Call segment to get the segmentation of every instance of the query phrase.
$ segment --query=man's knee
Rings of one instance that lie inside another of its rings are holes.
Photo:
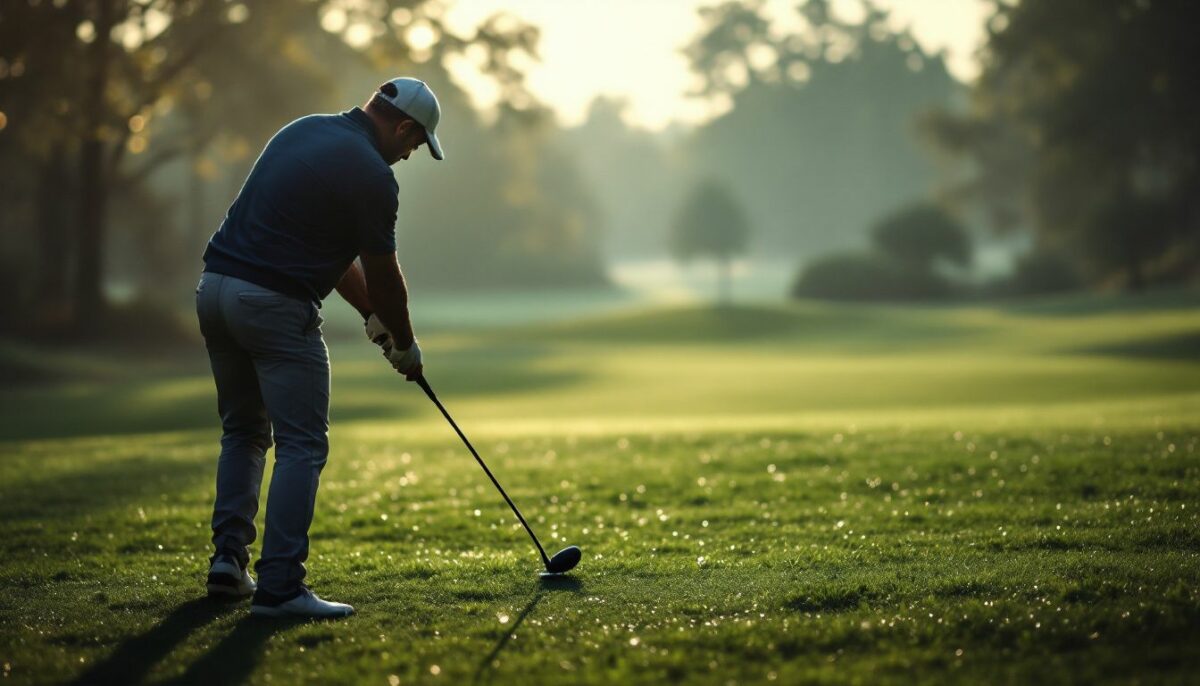
[[[221,445],[226,449],[241,449],[249,451],[259,456],[265,455],[266,451],[270,449],[273,443],[269,422],[235,426],[226,426]]]
[[[277,467],[294,464],[315,467],[319,470],[323,468],[327,461],[329,450],[328,434],[314,432],[310,433],[295,434],[288,432],[277,432],[275,437],[276,443],[275,459]]]

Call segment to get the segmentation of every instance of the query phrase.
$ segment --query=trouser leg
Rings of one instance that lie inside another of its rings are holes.
[[[320,474],[328,458],[328,411],[330,378],[327,351],[319,335],[292,354],[281,359],[269,358],[255,361],[263,394],[275,432],[275,465],[269,488],[262,555],[256,566],[261,589],[281,596],[296,590],[307,574],[304,565],[309,552],[308,531],[312,521]]]
[[[237,343],[225,328],[218,309],[219,292],[221,279],[206,274],[197,293],[197,305],[218,395],[218,410],[222,423],[221,450],[217,468],[216,493],[211,524],[214,549],[234,554],[244,568],[249,562],[249,546],[256,540],[257,532],[254,521],[257,513],[266,452],[271,446],[270,425],[250,354]]]
[[[236,552],[243,567],[249,562],[248,546],[256,540],[257,533],[254,521],[259,507],[259,494],[266,460],[265,456],[272,443],[270,426],[265,405],[260,394],[252,361],[246,354],[210,353],[214,369],[222,368],[219,377],[224,377],[226,387],[222,393],[222,383],[218,381],[219,404],[223,425],[222,448],[217,471],[217,492],[212,523],[214,547],[218,550],[225,549]]]

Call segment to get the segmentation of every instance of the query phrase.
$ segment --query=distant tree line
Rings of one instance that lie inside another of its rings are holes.
[[[865,250],[837,253],[813,261],[800,269],[790,291],[794,297],[854,301],[922,301],[1036,295],[1073,290],[1082,287],[1082,282],[1071,263],[1060,256],[1037,250],[1017,259],[1011,273],[982,280],[968,278],[975,251],[970,231],[947,210],[933,202],[925,201],[905,207],[885,216],[871,228],[871,246]]]
[[[566,132],[567,145],[578,151],[582,174],[601,202],[606,253],[615,257],[667,256],[672,253],[673,228],[679,208],[686,204],[696,178],[719,183],[741,202],[755,234],[747,256],[816,255],[865,245],[870,223],[886,212],[928,192],[937,179],[938,168],[916,135],[916,117],[930,109],[949,106],[966,91],[948,73],[941,55],[924,51],[908,31],[895,29],[885,10],[865,1],[861,16],[851,21],[838,17],[827,0],[809,0],[785,6],[793,21],[777,22],[764,1],[720,2],[700,9],[701,28],[684,51],[698,85],[692,95],[717,107],[720,115],[692,129],[674,125],[656,133],[625,124],[626,102],[598,98],[583,124]]]
[[[759,255],[799,254],[815,255],[864,245],[869,223],[888,211],[928,192],[938,171],[916,135],[916,116],[933,108],[948,107],[964,90],[948,73],[942,55],[924,51],[908,31],[893,29],[887,11],[870,1],[862,2],[858,19],[848,19],[834,12],[829,0],[809,0],[796,4],[794,21],[783,24],[772,20],[763,1],[725,2],[701,9],[701,31],[685,50],[699,84],[695,95],[726,103],[729,111],[698,128],[685,142],[685,157],[694,174],[722,181],[745,203],[756,234],[755,249]]]

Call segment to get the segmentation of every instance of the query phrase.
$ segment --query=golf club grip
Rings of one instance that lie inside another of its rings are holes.
[[[443,415],[469,450],[480,466],[498,490],[532,539],[545,565],[549,567],[549,559],[536,536],[516,506],[469,441],[448,412],[440,402],[427,380],[421,375],[416,378],[416,382],[422,389]]]

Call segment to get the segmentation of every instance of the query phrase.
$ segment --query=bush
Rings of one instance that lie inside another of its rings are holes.
[[[1058,254],[1049,252],[1035,251],[1022,257],[1017,263],[1013,274],[997,283],[992,289],[999,295],[1008,296],[1021,296],[1057,293],[1081,289],[1084,283],[1070,261]]]
[[[963,268],[970,263],[972,254],[970,239],[964,227],[942,209],[932,203],[920,203],[895,212],[884,218],[872,228],[872,241],[879,251],[915,268],[932,269],[935,262],[941,260]]]
[[[945,279],[932,272],[901,263],[882,256],[869,254],[842,254],[821,259],[804,268],[792,286],[793,297],[856,301],[896,301],[946,298],[952,294],[952,287]]]

